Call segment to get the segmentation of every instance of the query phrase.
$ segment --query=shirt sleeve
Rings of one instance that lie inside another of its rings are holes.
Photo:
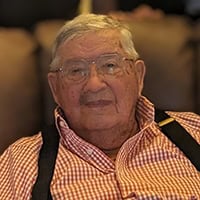
[[[37,175],[37,163],[39,152],[42,142],[40,133],[33,136],[20,139],[6,149],[0,157],[0,199],[30,199],[32,187],[36,179]]]

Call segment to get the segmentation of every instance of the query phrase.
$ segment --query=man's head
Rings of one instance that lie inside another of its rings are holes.
[[[78,134],[90,142],[90,137],[96,137],[89,134],[85,136],[85,133],[94,132],[98,132],[113,130],[121,130],[125,131],[131,129],[135,120],[135,108],[143,86],[143,81],[145,70],[144,64],[142,60],[138,59],[138,54],[134,47],[131,34],[127,28],[122,24],[104,15],[99,15],[89,14],[79,16],[73,20],[66,23],[57,35],[53,49],[53,58],[48,76],[49,83],[56,103],[62,108],[70,126]]]

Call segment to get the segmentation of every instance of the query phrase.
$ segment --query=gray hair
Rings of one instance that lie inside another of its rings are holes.
[[[128,55],[134,59],[137,59],[139,56],[134,46],[131,32],[125,24],[118,21],[106,15],[87,14],[83,14],[76,17],[72,20],[71,21],[67,21],[58,33],[53,45],[52,52],[52,61],[49,68],[53,69],[59,63],[59,59],[56,54],[57,50],[61,44],[76,37],[81,36],[81,35],[91,31],[98,31],[108,29],[114,30],[113,29],[119,30],[121,34],[121,38],[120,41],[122,46],[124,50]]]

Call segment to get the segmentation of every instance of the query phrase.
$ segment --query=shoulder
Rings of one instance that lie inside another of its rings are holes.
[[[169,111],[171,112],[166,112],[172,117],[179,123],[196,139],[199,144],[200,142],[200,115],[190,112],[173,112]]]
[[[42,141],[41,132],[38,133],[32,136],[24,137],[19,139],[11,145],[9,147],[10,149],[27,148],[35,150],[33,149],[40,147],[42,143]]]
[[[14,199],[20,199],[17,197],[23,197],[23,199],[28,199],[29,197],[33,182],[34,182],[37,175],[37,162],[40,150],[42,144],[42,140],[41,133],[28,137],[25,137],[18,140],[7,148],[4,152],[0,157],[0,199]],[[24,191],[28,191],[25,194]]]
[[[13,162],[15,159],[27,157],[30,155],[28,154],[35,154],[39,153],[40,147],[41,149],[42,141],[41,133],[39,133],[32,136],[26,137],[24,137],[19,139],[8,147],[1,156],[0,158],[1,160],[7,157],[13,158],[12,159]]]

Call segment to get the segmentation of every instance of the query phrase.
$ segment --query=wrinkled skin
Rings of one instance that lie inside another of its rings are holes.
[[[111,157],[117,152],[120,147],[127,139],[138,131],[138,125],[135,116],[135,108],[143,86],[143,80],[145,72],[145,67],[143,61],[137,60],[136,62],[130,61],[124,62],[126,70],[122,74],[115,77],[106,78],[98,74],[95,68],[95,65],[91,65],[91,73],[87,80],[79,83],[73,83],[65,78],[62,77],[60,73],[49,73],[48,76],[49,83],[56,103],[62,108],[70,126],[79,136],[103,150],[107,155]],[[63,43],[58,49],[57,54],[60,58],[60,62],[61,64],[68,59],[75,58],[95,58],[102,54],[115,52],[127,57],[127,55],[120,44],[119,37],[119,32],[115,30],[106,30],[108,31],[91,32]]]

